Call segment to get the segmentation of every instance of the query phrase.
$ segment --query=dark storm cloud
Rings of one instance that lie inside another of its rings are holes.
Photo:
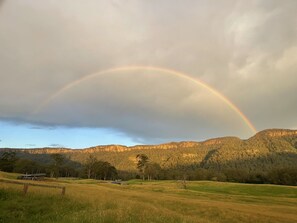
[[[27,122],[44,128],[57,126],[107,128],[114,129],[142,142],[155,142],[179,139],[196,139],[230,134],[246,137],[251,133],[237,115],[220,100],[195,84],[162,74],[139,72],[126,72],[96,78],[70,89],[52,102],[40,113],[32,115],[32,111],[37,107],[50,95],[68,83],[90,73],[112,67],[139,64],[166,67],[189,73],[192,77],[201,79],[213,86],[228,97],[248,116],[258,129],[277,127],[291,128],[296,126],[297,100],[296,88],[297,80],[296,70],[297,66],[297,4],[296,0],[222,1],[207,0],[191,1],[95,1],[35,1],[12,1],[0,2],[0,96],[0,119],[11,120],[18,123]]]

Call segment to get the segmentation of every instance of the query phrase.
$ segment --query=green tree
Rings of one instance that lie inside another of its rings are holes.
[[[18,160],[16,156],[16,153],[12,151],[8,151],[10,152],[5,152],[1,155],[0,162],[0,170],[7,172],[12,172],[14,168],[14,166],[17,160]]]
[[[147,178],[148,180],[157,179],[159,178],[159,175],[161,171],[161,168],[159,164],[155,163],[147,163],[145,171],[147,175]]]
[[[96,161],[94,164],[94,169],[95,179],[101,179],[105,180],[110,179],[115,179],[117,176],[117,171],[115,167],[113,166],[108,162],[100,161]]]
[[[95,175],[95,168],[97,160],[95,156],[91,155],[89,155],[89,156],[86,160],[84,167],[85,171],[87,175],[88,180],[89,179]]]
[[[52,163],[50,170],[51,168],[51,177],[55,177],[54,176],[57,178],[58,178],[60,174],[59,175],[60,170],[65,158],[64,157],[63,155],[56,153],[58,154],[51,154],[51,157],[53,161],[53,165]]]
[[[70,164],[66,165],[63,165],[60,170],[60,172],[61,176],[68,177],[78,177],[78,170],[74,168],[76,167],[70,165]]]
[[[142,175],[143,180],[145,180],[145,172],[147,165],[149,161],[149,159],[147,155],[145,154],[139,154],[136,156],[137,162],[137,168]]]
[[[284,185],[288,185],[297,186],[297,168],[295,167],[285,167],[283,168],[276,168],[269,172],[268,175],[268,180],[270,183]]]
[[[43,171],[44,171],[44,167],[43,167],[37,163],[31,160],[25,159],[20,159],[16,161],[13,171],[19,173],[31,173],[31,174],[35,173],[39,173]]]

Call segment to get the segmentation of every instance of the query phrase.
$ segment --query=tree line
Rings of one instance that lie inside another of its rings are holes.
[[[66,162],[67,158],[61,154],[50,154],[51,162],[48,164],[42,164],[38,162],[31,160],[17,157],[15,152],[9,152],[3,152],[0,158],[0,170],[7,172],[13,172],[25,174],[46,173],[48,177],[56,178],[61,177],[73,177],[98,179],[107,180],[112,180],[117,178],[117,169],[108,162],[97,160],[94,156],[90,155],[87,159],[84,164],[81,164],[72,162]]]
[[[268,184],[291,185],[297,185],[297,167],[277,167],[272,169],[268,171],[248,171],[244,169],[225,168],[220,170],[208,168],[204,168],[198,167],[194,165],[178,165],[174,167],[168,168],[161,168],[159,164],[151,162],[149,158],[146,154],[139,154],[136,156],[137,160],[137,168],[140,175],[135,174],[135,178],[140,178],[150,180],[207,180],[229,182],[249,183],[258,184]]]
[[[50,154],[51,162],[48,164],[43,164],[27,159],[17,157],[15,152],[3,152],[0,158],[0,170],[6,172],[29,173],[46,173],[48,177],[74,177],[103,180],[113,180],[117,179],[128,180],[132,179],[153,180],[206,180],[230,182],[249,183],[253,183],[260,184],[267,183],[285,185],[297,185],[297,167],[276,167],[266,171],[261,170],[257,171],[240,168],[219,168],[221,169],[203,167],[196,165],[177,165],[170,167],[162,167],[157,163],[151,161],[147,154],[142,153],[136,155],[136,167],[137,171],[120,171],[108,162],[99,160],[93,155],[89,155],[82,164],[67,162],[67,158],[61,154]]]

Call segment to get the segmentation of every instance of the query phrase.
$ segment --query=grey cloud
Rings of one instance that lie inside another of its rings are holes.
[[[60,148],[65,147],[63,145],[54,143],[52,144],[50,144],[49,147],[58,147]]]
[[[31,128],[29,129],[34,129],[38,130],[43,129],[49,130],[53,130],[57,129],[53,126],[46,126],[34,125],[29,127]]]
[[[229,107],[209,92],[189,82],[163,74],[139,72],[127,72],[99,77],[70,89],[52,102],[40,113],[32,115],[32,111],[49,96],[68,83],[90,73],[112,67],[138,64],[165,67],[185,72],[195,78],[199,78],[213,86],[228,97],[248,116],[258,129],[296,126],[297,99],[296,88],[297,18],[296,14],[297,4],[295,0],[212,1],[201,0],[197,1],[162,1],[158,3],[151,1],[62,1],[41,2],[37,1],[7,1],[2,6],[0,16],[0,119],[18,122],[27,122],[42,127],[53,126],[112,128],[142,142],[159,142],[177,139],[197,139],[229,134],[247,137],[252,134]]]

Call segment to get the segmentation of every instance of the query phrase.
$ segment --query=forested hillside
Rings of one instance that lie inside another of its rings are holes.
[[[251,181],[262,181],[263,175],[267,176],[272,173],[285,170],[289,172],[297,170],[297,130],[270,129],[262,131],[247,140],[242,140],[235,137],[227,137],[211,139],[203,142],[182,142],[157,145],[145,145],[129,147],[119,145],[99,146],[83,149],[79,149],[75,150],[62,148],[22,149],[1,149],[1,152],[8,151],[15,151],[19,157],[35,161],[46,164],[51,162],[50,155],[57,153],[62,154],[70,165],[77,165],[84,164],[90,155],[94,156],[99,160],[108,162],[114,166],[126,176],[135,177],[138,172],[136,155],[141,154],[146,154],[150,163],[157,165],[159,169],[158,174],[159,178],[175,179],[184,176],[191,179],[208,178],[227,180],[241,181],[238,178],[248,175],[253,178]]]

